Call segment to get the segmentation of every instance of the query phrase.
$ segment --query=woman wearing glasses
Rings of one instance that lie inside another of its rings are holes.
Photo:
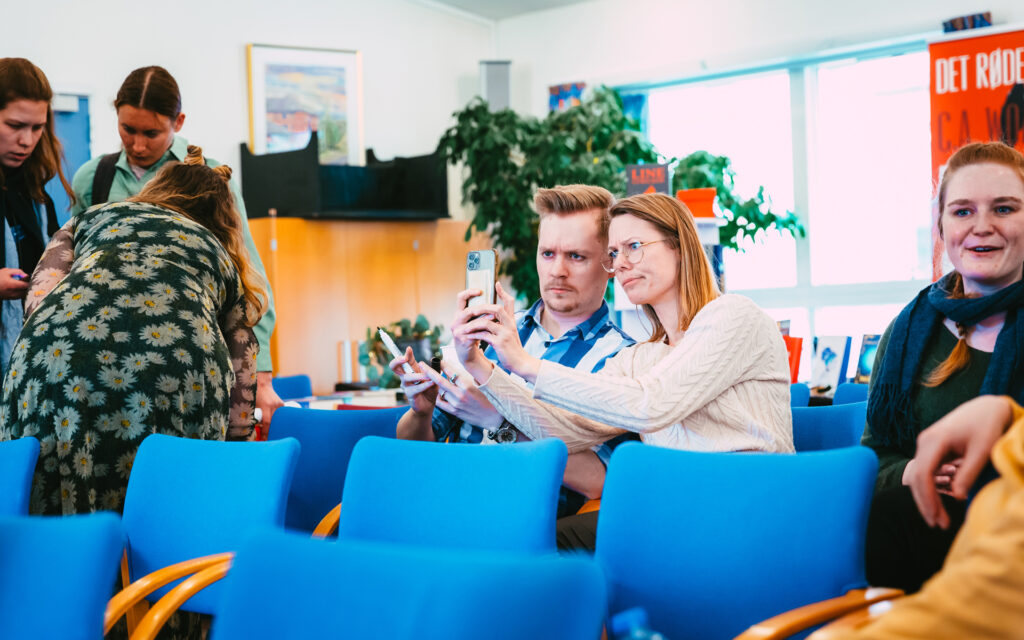
[[[663,194],[643,194],[621,200],[612,207],[606,270],[614,273],[633,304],[641,305],[654,327],[651,339],[618,352],[599,374],[587,374],[529,356],[519,342],[513,319],[511,295],[499,288],[504,305],[478,306],[460,311],[452,331],[459,357],[492,404],[528,438],[559,437],[574,453],[627,431],[639,433],[644,442],[666,447],[700,451],[793,452],[787,353],[775,322],[746,297],[719,293],[689,210],[679,201]],[[503,367],[495,367],[483,354],[478,342],[493,345]],[[512,381],[509,371],[535,384],[532,392]]]

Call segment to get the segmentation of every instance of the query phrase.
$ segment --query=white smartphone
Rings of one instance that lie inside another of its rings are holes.
[[[378,327],[379,334],[384,345],[395,358],[403,357],[403,353],[399,349],[389,334],[382,328]],[[409,363],[403,363],[403,370],[407,373],[414,373],[415,371]]]
[[[485,304],[493,304],[495,300],[495,282],[497,266],[497,252],[493,250],[484,250],[480,251],[471,251],[467,254],[466,267],[466,289],[478,289],[483,291],[483,295],[477,296],[468,300],[467,307]]]

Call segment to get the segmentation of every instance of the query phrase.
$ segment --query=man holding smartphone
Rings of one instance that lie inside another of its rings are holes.
[[[600,266],[607,251],[609,210],[615,198],[600,186],[570,185],[538,190],[534,200],[540,219],[536,260],[542,296],[527,311],[516,314],[520,340],[531,355],[590,372],[600,371],[607,359],[634,341],[612,323],[604,297],[610,275]],[[407,439],[477,443],[488,442],[514,428],[481,393],[469,376],[460,377],[441,391],[422,371],[424,363],[413,363],[415,373],[404,373],[402,365],[413,360],[410,350],[390,363],[390,367],[400,378],[412,408],[398,422],[397,437]],[[587,499],[600,498],[611,447],[605,444],[594,450],[569,455],[557,516],[573,515]],[[472,296],[469,291],[459,294],[459,313]],[[487,356],[497,362],[493,350],[488,349]]]

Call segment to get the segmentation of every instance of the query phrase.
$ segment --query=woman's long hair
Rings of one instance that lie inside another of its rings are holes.
[[[676,330],[686,331],[694,316],[707,304],[720,295],[711,267],[699,239],[692,214],[682,202],[667,195],[654,193],[636,195],[622,199],[610,208],[611,219],[623,215],[632,215],[653,224],[663,236],[668,244],[679,251],[678,280],[680,289],[679,304],[679,325]],[[643,310],[654,326],[649,342],[662,341],[666,335],[666,331],[652,306],[644,304]]]
[[[948,161],[938,188],[938,214],[937,224],[940,237],[943,237],[943,222],[948,184],[952,176],[960,169],[976,164],[991,163],[1005,166],[1015,171],[1024,184],[1024,154],[1001,142],[979,142],[965,145],[956,151]],[[954,374],[968,366],[970,358],[967,339],[972,328],[957,323],[959,339],[951,354],[925,377],[924,385],[930,387],[939,386]],[[967,297],[964,291],[962,275],[954,271],[950,297],[955,299]]]
[[[200,147],[190,145],[184,163],[171,162],[164,165],[157,174],[136,196],[129,198],[129,201],[153,204],[178,211],[208,229],[226,249],[240,276],[244,290],[243,294],[247,303],[246,324],[250,327],[256,325],[268,306],[268,297],[264,280],[251,266],[249,253],[243,242],[241,220],[228,184],[232,170],[224,164],[213,168],[206,166]]]
[[[28,179],[30,197],[37,202],[43,203],[46,199],[44,185],[55,176],[59,176],[60,181],[71,202],[76,201],[72,188],[64,174],[62,166],[63,157],[62,146],[54,131],[52,105],[53,93],[45,74],[29,60],[22,58],[0,58],[0,109],[5,109],[10,102],[24,100],[43,102],[47,103],[47,117],[40,139],[32,153],[25,161],[21,168]],[[4,170],[0,166],[0,187],[4,186]]]

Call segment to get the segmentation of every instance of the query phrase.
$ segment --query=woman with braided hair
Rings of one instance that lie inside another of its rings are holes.
[[[1024,320],[1021,316],[1024,299],[1024,154],[999,142],[966,144],[949,159],[938,190],[938,226],[946,254],[955,269],[923,291],[893,321],[880,342],[868,399],[868,418],[863,443],[875,450],[879,458],[879,474],[869,522],[866,555],[868,580],[871,584],[915,591],[941,567],[967,509],[965,501],[953,499],[950,489],[961,465],[958,459],[945,460],[933,476],[952,526],[945,530],[928,528],[915,506],[908,485],[916,466],[917,438],[922,431],[962,404],[979,395],[1008,395],[1024,403]]]
[[[190,146],[184,163],[169,162],[139,194],[123,202],[92,208],[74,217],[54,235],[31,278],[26,305],[27,319],[5,377],[0,405],[0,440],[35,435],[42,443],[30,505],[32,514],[67,514],[120,508],[137,447],[146,435],[157,432],[193,438],[222,440],[248,437],[254,425],[257,344],[252,330],[266,307],[266,291],[260,277],[254,272],[241,236],[240,220],[227,183],[232,171],[227,166],[207,167],[199,148]]]

